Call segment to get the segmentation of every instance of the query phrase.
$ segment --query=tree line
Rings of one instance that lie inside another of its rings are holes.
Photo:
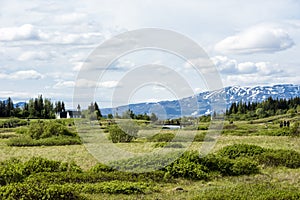
[[[286,114],[288,113],[293,115],[294,114],[298,112],[300,112],[300,97],[297,97],[289,99],[274,99],[270,96],[269,98],[259,103],[260,102],[243,102],[241,101],[237,103],[232,103],[230,107],[226,111],[226,116],[236,117],[243,116],[249,118],[262,118],[277,115]]]
[[[42,95],[40,95],[36,98],[31,98],[28,103],[24,103],[24,107],[15,106],[12,99],[9,96],[7,100],[1,101],[0,102],[0,117],[10,117],[27,118],[31,118],[50,119],[55,118],[55,113],[65,111],[65,103],[62,101],[58,101],[53,104],[50,99],[46,98],[45,97],[44,99]]]

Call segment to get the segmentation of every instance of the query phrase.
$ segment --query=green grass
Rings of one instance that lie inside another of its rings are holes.
[[[260,172],[257,174],[241,176],[221,176],[218,174],[211,174],[212,179],[196,181],[180,178],[173,182],[151,182],[151,191],[145,190],[132,194],[107,194],[100,191],[106,191],[108,186],[116,188],[118,185],[127,184],[122,181],[112,185],[104,183],[94,188],[91,186],[85,186],[87,190],[99,190],[94,194],[87,192],[81,194],[89,199],[211,199],[213,196],[216,199],[228,199],[229,197],[255,199],[271,198],[272,199],[284,199],[297,197],[300,186],[300,168],[294,169],[290,169],[282,166],[274,167],[259,165]],[[215,153],[225,146],[236,144],[250,144],[269,149],[273,149],[294,150],[300,153],[300,137],[282,136],[275,136],[269,135],[279,130],[279,121],[284,120],[288,120],[292,123],[300,120],[300,114],[292,118],[288,115],[282,115],[267,118],[249,121],[234,121],[232,125],[225,121],[223,133],[214,141],[210,141],[213,146],[211,152]],[[66,162],[76,162],[85,172],[99,162],[89,152],[84,145],[49,146],[31,147],[13,147],[7,146],[7,140],[16,136],[15,129],[4,129],[0,128],[0,161],[4,161],[14,157],[26,161],[35,156]],[[164,146],[163,142],[148,141],[157,133],[163,134],[168,133],[178,135],[177,140],[181,138],[189,138],[200,133],[199,140],[189,143],[187,143],[182,140],[174,143],[182,144],[188,150],[194,150],[199,151],[203,145],[208,143],[202,141],[205,130],[173,130],[161,130],[157,127],[149,129],[144,128],[139,131],[137,139],[129,143],[118,143],[113,145],[122,150],[134,153],[150,153]],[[109,142],[107,138],[108,133],[105,133],[105,129],[101,129],[97,123],[91,127],[89,123],[77,122],[83,124],[78,130],[85,136],[83,139],[89,145],[97,140],[100,145]],[[183,148],[168,148],[172,151],[180,150]],[[127,187],[141,187],[138,185],[129,185]],[[176,186],[184,190],[175,190]],[[72,123],[72,121],[65,121],[65,123]],[[272,193],[277,194],[277,196],[272,196]],[[74,131],[76,127],[71,127]]]

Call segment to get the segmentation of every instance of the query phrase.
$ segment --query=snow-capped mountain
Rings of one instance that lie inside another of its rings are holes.
[[[233,103],[241,101],[246,102],[260,102],[270,97],[274,99],[278,99],[283,98],[288,99],[300,96],[300,85],[286,84],[281,85],[265,86],[248,87],[230,86],[217,91],[212,91],[200,93],[198,95],[178,100],[170,101],[162,101],[154,103],[144,103],[132,104],[124,106],[121,106],[115,109],[107,108],[101,109],[102,114],[105,115],[111,113],[115,115],[117,113],[120,115],[127,110],[130,109],[137,114],[152,113],[156,113],[161,118],[176,118],[182,116],[197,116],[212,112],[216,106],[227,108]]]

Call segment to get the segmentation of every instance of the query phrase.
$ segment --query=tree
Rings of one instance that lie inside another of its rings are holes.
[[[100,119],[102,116],[101,112],[97,103],[95,101],[94,106],[94,110],[96,111],[94,111],[97,117],[97,119]]]
[[[107,116],[108,119],[113,119],[113,116],[110,112]]]
[[[151,122],[155,122],[159,119],[158,118],[155,114],[156,113],[151,113],[150,118]]]

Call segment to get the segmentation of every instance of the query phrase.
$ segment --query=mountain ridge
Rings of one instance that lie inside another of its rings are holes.
[[[101,109],[102,114],[105,115],[112,113],[114,116],[117,112],[119,116],[120,115],[127,110],[130,109],[136,114],[140,114],[149,113],[153,112],[158,111],[161,118],[177,118],[183,116],[199,116],[211,113],[213,109],[211,106],[214,100],[219,99],[223,100],[226,108],[228,108],[232,103],[241,101],[246,102],[261,102],[266,99],[270,97],[274,99],[282,99],[280,98],[288,99],[300,96],[300,85],[292,84],[277,84],[272,86],[256,86],[252,87],[244,86],[229,86],[219,90],[202,92],[193,96],[185,98],[178,100],[162,101],[156,102],[151,102],[132,104],[116,107],[118,108],[105,108]],[[197,101],[198,107],[196,110],[189,107],[188,104],[195,101]],[[180,111],[183,106],[185,111]]]

